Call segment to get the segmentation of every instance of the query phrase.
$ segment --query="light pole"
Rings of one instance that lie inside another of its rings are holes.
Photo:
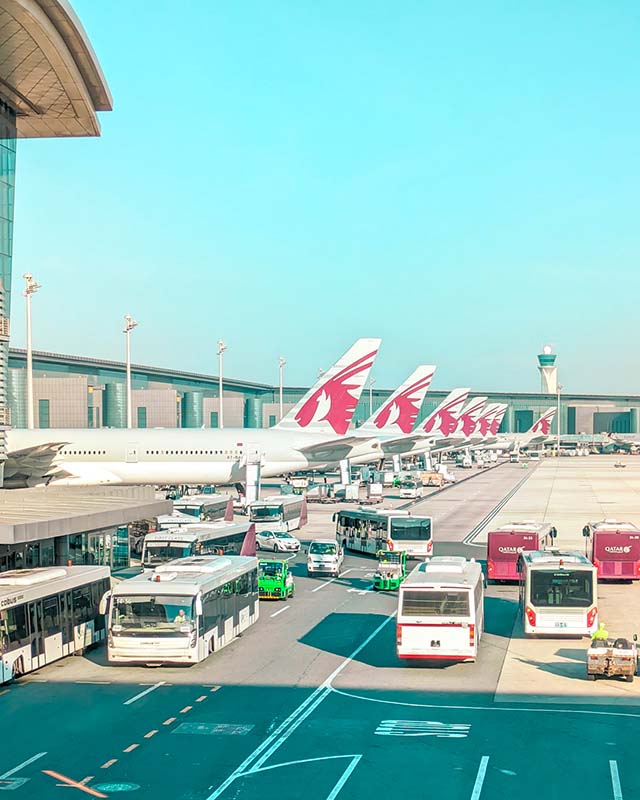
[[[560,451],[560,441],[561,437],[560,424],[560,398],[561,392],[564,387],[558,383],[557,388],[557,453],[557,457],[559,457]]]
[[[32,333],[31,298],[41,286],[38,284],[30,273],[26,273],[22,276],[25,280],[25,289],[23,293],[26,299],[26,324],[27,346],[27,429],[34,429],[34,408],[33,385]]]
[[[280,421],[283,417],[283,371],[286,364],[286,359],[282,356],[280,356],[278,361],[279,365],[279,411]]]
[[[127,403],[127,428],[130,429],[133,427],[132,422],[132,393],[131,370],[131,358],[130,333],[138,324],[130,314],[124,315],[125,323],[124,333],[126,338],[126,381]]]
[[[218,368],[219,374],[219,428],[224,428],[223,401],[223,354],[226,350],[227,346],[221,338],[217,343],[218,344],[218,348],[217,352],[219,364]]]
[[[369,415],[371,417],[373,413],[373,387],[375,383],[375,379],[372,377],[370,377],[369,382],[369,404],[370,408]]]

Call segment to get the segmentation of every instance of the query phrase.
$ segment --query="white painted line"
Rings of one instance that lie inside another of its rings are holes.
[[[250,754],[206,800],[216,800],[239,777],[259,771],[262,765],[289,737],[306,718],[332,691],[331,683],[378,634],[395,616],[396,612],[385,618],[375,630],[358,646],[348,658],[344,659],[338,667]]]
[[[354,757],[341,777],[338,781],[329,795],[328,794],[327,800],[334,800],[337,796],[355,768],[363,756],[359,755]]]
[[[29,765],[47,754],[46,752],[42,752],[26,760],[17,766],[11,769],[0,776],[0,780],[5,779],[13,775],[18,772],[25,767]]]
[[[478,771],[470,800],[476,800],[480,797],[490,756],[483,756],[481,759]]]
[[[125,705],[129,705],[135,702],[144,696],[148,694],[161,686],[165,685],[165,681],[161,681],[152,685],[138,694],[123,703]]]
[[[287,610],[287,609],[291,607],[288,605],[282,608],[278,611],[270,615],[271,618],[277,617],[280,614]]]
[[[623,800],[621,785],[618,769],[617,762],[614,760],[610,760],[609,764],[611,776],[613,795],[614,800]]]
[[[322,583],[310,592],[314,593],[318,591],[337,580],[341,577],[351,572],[355,571],[355,568],[350,568],[340,573],[340,575]]]

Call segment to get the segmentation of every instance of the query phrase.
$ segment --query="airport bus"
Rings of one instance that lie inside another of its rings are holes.
[[[342,548],[375,555],[380,550],[405,551],[407,555],[422,558],[431,556],[433,548],[432,533],[432,519],[428,516],[413,515],[406,511],[390,509],[385,510],[360,508],[356,510],[344,509],[334,513],[333,520],[336,524],[336,538]]]
[[[274,532],[288,532],[298,529],[306,524],[306,498],[295,495],[275,495],[250,503],[247,507],[250,521],[255,523],[257,533],[265,529]]]
[[[100,599],[109,588],[110,580],[109,568],[105,566],[72,566],[16,570],[0,573],[0,684],[39,668],[70,654],[80,654],[87,648],[105,639],[105,617],[99,613]]]
[[[489,531],[487,535],[487,576],[489,580],[518,582],[520,576],[517,568],[519,553],[525,550],[540,550],[552,545],[557,533],[556,528],[548,524],[529,521],[522,521],[503,525]]]
[[[598,626],[597,570],[587,557],[577,552],[566,552],[555,549],[547,549],[542,551],[525,551],[520,554],[518,564],[520,575],[519,599],[525,635],[541,634],[591,636]]]
[[[597,570],[598,580],[640,580],[640,529],[631,522],[620,522],[610,518],[603,521],[589,523],[582,532],[589,537],[589,557]]]
[[[226,645],[257,621],[259,614],[257,561],[255,557],[233,556],[200,556],[172,561],[117,584],[104,600],[104,609],[107,614],[107,656],[110,664],[135,663],[149,665],[198,663]]]
[[[473,559],[469,561],[462,557],[435,557],[416,566],[399,588],[396,637],[397,656],[402,659],[419,659],[457,661],[472,661],[476,659],[484,627],[484,582],[480,564]]]
[[[253,524],[248,521],[235,523],[222,521],[206,525],[190,525],[147,533],[144,541],[142,555],[142,568],[150,568],[180,558],[199,555],[239,555],[246,536]]]
[[[182,514],[188,515],[202,521],[207,521],[211,522],[224,519],[231,521],[233,518],[233,509],[231,496],[226,494],[196,494],[198,495],[184,496],[177,500],[173,504],[174,510]]]

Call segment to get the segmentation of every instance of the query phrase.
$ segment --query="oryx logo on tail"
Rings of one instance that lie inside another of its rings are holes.
[[[426,433],[440,434],[443,436],[450,436],[456,429],[458,422],[458,415],[463,405],[466,401],[470,390],[465,388],[453,390],[437,408],[432,413],[427,419],[422,429]]]
[[[485,403],[488,398],[486,396],[476,398],[469,402],[469,404],[463,409],[458,418],[458,424],[456,429],[456,433],[460,433],[468,437],[472,435],[475,431],[478,423],[479,416]]]
[[[531,428],[531,433],[540,433],[546,436],[550,434],[552,424],[556,411],[556,407],[551,407],[543,414]]]
[[[402,386],[392,395],[374,415],[372,421],[377,430],[382,430],[395,425],[401,432],[407,434],[412,430],[419,413],[425,395],[432,380],[435,370],[435,366],[424,366],[418,368]]]
[[[499,408],[493,416],[490,423],[489,431],[492,436],[497,436],[500,426],[508,408],[508,404],[500,404]]]
[[[284,429],[293,429],[344,435],[348,429],[365,383],[378,351],[380,339],[359,339],[347,352],[306,394],[276,427]]]

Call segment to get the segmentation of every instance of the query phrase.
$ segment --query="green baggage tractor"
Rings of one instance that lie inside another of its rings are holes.
[[[261,559],[258,563],[258,587],[260,599],[278,599],[283,600],[294,596],[295,584],[286,559]]]
[[[373,580],[373,588],[377,591],[390,591],[397,590],[405,578],[407,573],[406,565],[407,559],[407,554],[403,551],[385,551],[381,550],[377,552],[378,564]]]

